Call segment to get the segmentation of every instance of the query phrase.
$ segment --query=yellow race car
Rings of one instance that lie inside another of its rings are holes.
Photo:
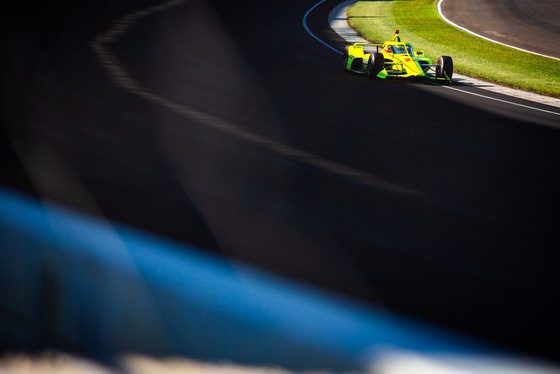
[[[396,30],[393,39],[382,44],[364,43],[357,43],[346,46],[343,55],[343,70],[346,72],[352,72],[362,74],[367,74],[369,79],[393,77],[408,78],[414,77],[427,78],[451,82],[453,71],[453,61],[451,57],[447,56],[440,56],[435,65],[430,58],[425,57],[423,50],[413,48],[411,43],[401,41],[399,30]],[[430,71],[435,69],[435,74]]]

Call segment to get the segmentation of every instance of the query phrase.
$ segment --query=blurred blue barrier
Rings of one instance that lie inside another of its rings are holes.
[[[281,366],[292,369],[367,370],[379,353],[390,348],[421,353],[487,353],[492,351],[485,346],[386,311],[380,310],[275,276],[234,261],[128,227],[84,214],[0,188],[0,331],[4,349],[29,349],[51,347],[75,351],[97,359],[108,360],[118,353],[131,352],[153,355],[184,355],[196,359],[234,361],[239,363]]]

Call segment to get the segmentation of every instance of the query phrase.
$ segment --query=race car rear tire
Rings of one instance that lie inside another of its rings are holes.
[[[440,56],[437,61],[436,68],[436,77],[439,78],[445,78],[447,75],[447,78],[451,80],[453,73],[453,61],[451,57],[447,56]]]
[[[368,62],[367,71],[367,75],[369,79],[373,79],[377,78],[377,76],[384,68],[384,57],[381,53],[375,52],[370,55]]]

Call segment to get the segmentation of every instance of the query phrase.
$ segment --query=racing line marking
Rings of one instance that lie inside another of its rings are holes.
[[[91,40],[90,45],[100,64],[109,74],[116,86],[154,103],[167,108],[187,117],[246,141],[256,144],[272,152],[292,159],[332,174],[350,178],[356,182],[389,192],[415,196],[422,196],[420,192],[383,179],[372,174],[332,161],[325,159],[306,151],[294,148],[290,146],[254,133],[247,132],[234,124],[213,115],[183,104],[178,103],[152,92],[137,81],[122,65],[116,56],[111,52],[110,45],[120,38],[142,18],[184,3],[189,0],[171,0],[164,3],[128,14],[117,20],[111,28]],[[329,46],[333,50],[338,51]]]
[[[560,113],[552,111],[542,109],[526,105],[520,104],[510,101],[499,99],[484,95],[462,90],[457,88],[446,86],[440,86],[442,87],[453,90],[463,93],[479,97],[486,99],[504,103],[537,111],[555,115],[560,117]],[[306,31],[314,38],[326,46],[338,53],[342,55],[342,52],[328,44],[312,33],[307,25],[307,18],[310,12],[327,0],[322,0],[317,3],[310,9],[306,12],[303,18],[303,24]],[[350,0],[345,3],[353,3],[357,1]],[[439,5],[443,0],[440,1]]]
[[[553,59],[560,60],[560,58],[555,57],[542,54],[524,49],[517,47],[501,42],[492,39],[481,35],[474,32],[451,21],[445,17],[441,9],[441,5],[444,0],[439,0],[437,7],[439,15],[443,18],[442,19],[451,25],[473,35],[492,42],[518,50],[524,52],[536,55]]]
[[[322,0],[316,4],[306,12],[303,18],[303,26],[308,33],[314,38],[321,43],[334,51],[342,55],[342,52],[328,44],[315,35],[311,32],[307,25],[307,18],[310,12],[314,10],[317,7],[326,1],[327,0]]]
[[[487,96],[471,92],[458,89],[453,87],[445,86],[440,86],[445,88],[450,89],[461,92],[467,94],[484,98],[500,102],[533,110],[555,115],[560,116],[560,113],[542,109],[525,105],[513,102],[500,99]]]

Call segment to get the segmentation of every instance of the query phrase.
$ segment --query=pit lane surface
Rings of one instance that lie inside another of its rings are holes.
[[[560,58],[560,52],[557,47],[560,43],[560,8],[556,0],[518,0],[496,1],[482,0],[472,1],[444,0],[441,4],[441,10],[444,16],[454,23],[484,37],[519,48],[552,57]]]
[[[316,3],[312,1],[237,1],[180,1],[155,9],[156,2],[104,9],[90,4],[54,13],[40,9],[30,17],[27,9],[19,9],[6,28],[5,48],[12,58],[3,66],[3,116],[6,156],[15,172],[2,175],[2,183],[81,209],[218,252],[392,310],[407,313],[466,333],[554,359],[555,349],[546,342],[557,335],[558,233],[554,218],[558,208],[558,116],[433,86],[398,82],[375,82],[341,72],[340,56],[308,35],[302,25],[302,16]],[[307,24],[314,33],[341,51],[345,43],[328,27],[327,14],[338,3],[328,0],[309,13]],[[90,44],[117,24],[131,23],[135,25],[105,45],[112,55],[108,64]]]

